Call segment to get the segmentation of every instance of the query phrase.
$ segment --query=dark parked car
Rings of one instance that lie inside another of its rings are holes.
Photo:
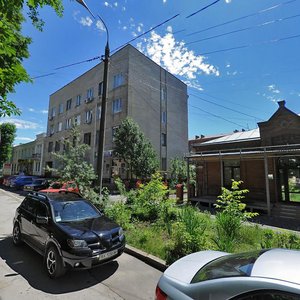
[[[21,176],[17,177],[14,181],[11,181],[10,186],[11,187],[17,189],[23,189],[24,185],[32,183],[33,181],[36,177],[34,176]]]
[[[44,257],[45,264],[48,275],[52,278],[56,278],[63,275],[67,268],[82,269],[86,269],[97,266],[114,259],[123,253],[125,246],[125,238],[122,228],[104,215],[89,202],[76,193],[64,191],[57,193],[43,193],[37,192],[29,193],[17,209],[13,223],[13,243],[17,246],[25,242]]]
[[[25,191],[39,191],[39,190],[47,188],[49,185],[49,181],[47,179],[43,178],[37,178],[33,180],[32,183],[24,185],[23,191],[24,190]]]
[[[190,299],[199,300],[205,299],[216,300],[300,300],[300,250],[278,249],[265,249],[251,252],[237,254],[233,254],[217,251],[201,251],[186,256],[178,260],[166,269],[160,279],[156,289],[156,300],[165,300],[169,299],[178,300],[186,300]]]

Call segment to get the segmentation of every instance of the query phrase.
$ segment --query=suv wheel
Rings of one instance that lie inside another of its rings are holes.
[[[53,279],[62,276],[65,272],[65,268],[63,265],[62,259],[60,256],[56,247],[52,245],[52,246],[49,247],[46,252],[45,262],[46,266],[46,270],[48,274],[49,277]]]
[[[20,228],[18,223],[15,223],[13,229],[13,242],[15,246],[20,246],[23,242],[21,237],[21,233]]]

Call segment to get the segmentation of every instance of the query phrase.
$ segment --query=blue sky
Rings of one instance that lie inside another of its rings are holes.
[[[188,0],[155,0],[151,1],[139,0],[117,0],[113,1],[85,0],[91,10],[103,18],[109,30],[111,51],[115,49],[147,30],[178,14],[175,18],[131,43],[163,67],[188,84],[189,137],[202,134],[209,135],[220,133],[229,133],[236,129],[255,129],[257,122],[267,120],[277,109],[277,101],[284,99],[288,108],[300,114],[300,0]],[[106,38],[106,34],[101,23],[93,20],[85,9],[74,1],[64,1],[64,14],[62,18],[57,17],[51,8],[45,7],[39,11],[45,23],[43,32],[37,31],[29,21],[24,24],[23,33],[33,38],[30,47],[30,58],[24,61],[25,68],[34,79],[33,83],[21,84],[16,87],[16,92],[9,97],[23,111],[20,117],[2,118],[0,122],[9,120],[17,125],[17,137],[14,144],[24,143],[33,140],[36,134],[46,131],[49,95],[95,65],[97,60],[57,70],[58,67],[89,59],[103,54]]]

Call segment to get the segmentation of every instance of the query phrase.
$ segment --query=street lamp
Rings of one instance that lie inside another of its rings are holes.
[[[108,81],[109,59],[110,55],[109,42],[109,32],[105,23],[101,17],[98,14],[97,16],[103,24],[106,30],[107,38],[105,49],[105,53],[103,61],[104,62],[103,85],[102,97],[101,112],[100,124],[99,133],[99,138],[97,156],[97,171],[100,190],[100,195],[101,197],[102,189],[103,169],[104,159],[104,155],[105,133],[105,127],[106,109],[107,97]],[[83,0],[75,0],[80,4],[85,7],[94,19],[96,19],[95,17],[86,4]]]

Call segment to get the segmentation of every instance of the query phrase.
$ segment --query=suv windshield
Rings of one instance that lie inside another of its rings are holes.
[[[196,283],[202,281],[213,279],[228,277],[241,276],[250,276],[253,266],[258,257],[267,250],[260,250],[256,251],[238,254],[226,255],[214,260],[203,267],[199,270],[190,283]]]
[[[83,221],[81,220],[87,219],[96,218],[101,216],[99,212],[92,206],[90,204],[83,200],[79,200],[75,201],[55,201],[51,203],[54,215],[54,219],[56,223],[66,222]]]

